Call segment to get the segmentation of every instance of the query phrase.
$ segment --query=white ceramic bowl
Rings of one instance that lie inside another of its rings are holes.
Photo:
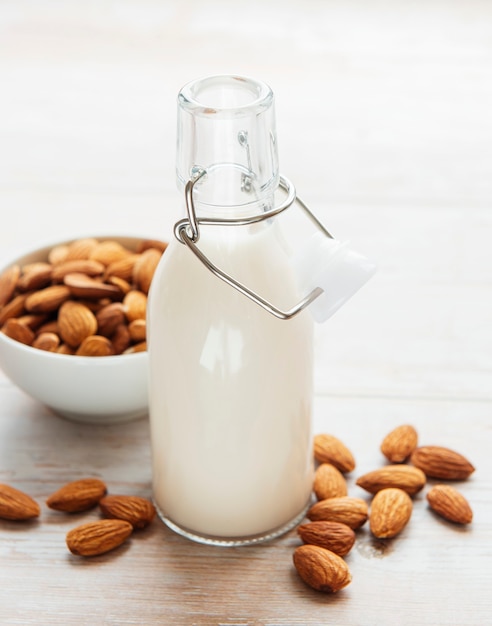
[[[148,411],[148,357],[147,352],[113,356],[87,357],[54,353],[27,346],[6,336],[0,331],[0,367],[8,378],[17,386],[30,396],[58,414],[75,421],[105,424],[128,421],[145,416]],[[31,252],[12,260],[0,272],[15,264],[23,265],[36,261],[46,260],[49,250],[54,246],[64,242],[56,242],[51,245]],[[141,239],[127,237],[95,236],[99,239],[113,239],[134,250]]]

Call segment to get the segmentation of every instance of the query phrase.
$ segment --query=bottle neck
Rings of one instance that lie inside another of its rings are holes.
[[[267,189],[259,189],[258,182],[252,174],[247,170],[238,166],[221,165],[210,168],[204,173],[194,186],[193,191],[193,199],[195,211],[198,217],[235,218],[244,218],[262,214],[269,210],[273,207],[275,190],[277,185],[275,180]]]

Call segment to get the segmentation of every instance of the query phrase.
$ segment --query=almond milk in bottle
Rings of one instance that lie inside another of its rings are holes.
[[[301,520],[310,502],[313,473],[311,420],[313,387],[313,331],[310,313],[301,306],[294,314],[289,309],[302,298],[278,224],[274,197],[279,184],[273,93],[267,85],[245,77],[215,76],[188,83],[178,94],[177,180],[185,196],[186,216],[176,224],[175,234],[154,275],[148,303],[149,391],[154,500],[163,521],[177,532],[195,541],[224,545],[242,545],[270,539],[290,529]]]

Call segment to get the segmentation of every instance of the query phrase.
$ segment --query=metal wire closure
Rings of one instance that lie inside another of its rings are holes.
[[[299,302],[287,311],[278,308],[213,264],[207,256],[196,245],[200,236],[200,225],[221,225],[225,226],[234,225],[250,225],[277,215],[297,202],[315,226],[329,238],[333,238],[324,226],[301,200],[297,196],[293,184],[286,178],[280,176],[279,185],[286,193],[286,197],[280,205],[260,214],[243,218],[197,218],[193,198],[193,189],[196,183],[206,174],[206,170],[199,170],[193,178],[188,181],[185,187],[185,197],[187,217],[177,222],[174,227],[174,233],[177,239],[188,247],[193,253],[213,274],[279,319],[287,320],[298,314],[324,292],[318,286]]]

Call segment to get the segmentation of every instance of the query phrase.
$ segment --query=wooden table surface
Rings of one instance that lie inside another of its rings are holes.
[[[175,97],[183,82],[214,73],[246,74],[269,82],[276,94],[281,171],[294,181],[300,194],[334,234],[378,261],[379,273],[338,314],[316,330],[315,431],[337,434],[353,451],[358,465],[348,480],[351,495],[368,497],[355,483],[357,476],[384,463],[379,447],[383,435],[402,422],[416,426],[422,443],[443,445],[461,451],[477,468],[471,479],[459,485],[474,509],[474,522],[465,529],[439,519],[427,509],[425,491],[416,497],[411,522],[398,539],[374,541],[365,527],[347,559],[354,579],[350,586],[333,596],[313,592],[300,581],[291,564],[296,532],[263,546],[230,549],[201,546],[177,536],[158,521],[115,552],[91,559],[74,558],[65,547],[65,534],[74,524],[97,517],[97,512],[67,517],[50,510],[43,504],[48,494],[66,481],[90,475],[103,477],[111,492],[151,496],[148,420],[113,426],[88,426],[61,419],[22,393],[0,371],[0,480],[32,494],[43,507],[40,520],[26,525],[0,521],[0,625],[222,624],[383,626],[390,625],[484,626],[492,621],[492,458],[492,4],[485,1],[302,1],[232,3],[165,0],[109,2],[3,0],[0,5],[0,264],[24,250],[62,238],[109,232],[168,238],[181,206],[174,179]]]

